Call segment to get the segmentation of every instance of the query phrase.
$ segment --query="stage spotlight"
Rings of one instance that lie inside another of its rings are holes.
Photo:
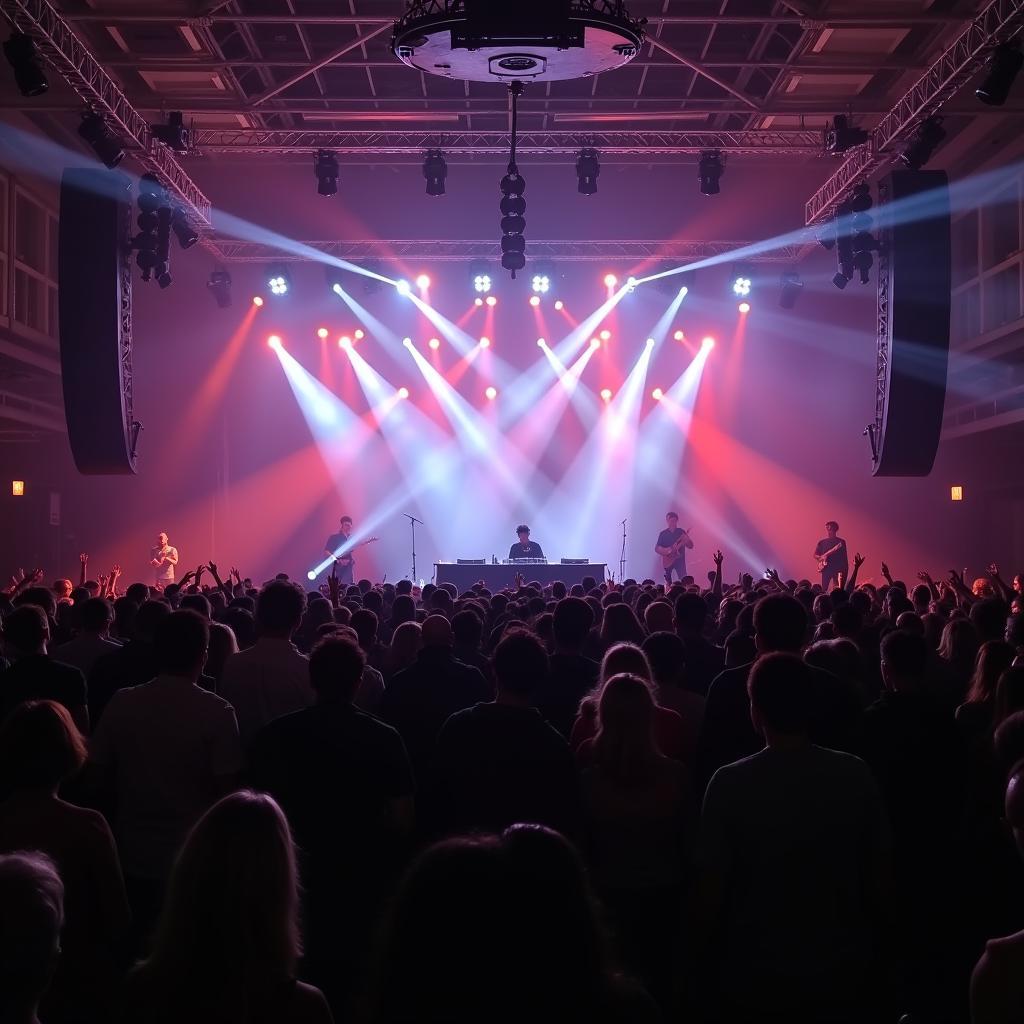
[[[272,349],[277,350],[281,348],[282,344],[281,338],[277,335],[270,335],[268,338],[268,344]]]
[[[219,309],[229,308],[232,304],[232,297],[231,293],[232,281],[230,274],[224,269],[211,271],[207,286]]]
[[[485,349],[489,348],[491,345],[491,340],[487,337],[481,337],[479,343],[480,348]]]
[[[715,340],[712,336],[707,336],[702,339],[702,347],[708,350],[712,349],[715,345]]]
[[[404,347],[411,350],[413,347],[413,343],[411,338],[405,337],[402,343]]]
[[[724,171],[724,159],[719,150],[705,150],[700,155],[698,166],[699,186],[701,194],[707,196],[720,194],[720,179]]]
[[[397,397],[403,400],[408,399],[410,394],[409,390],[405,387],[400,387],[397,392]]]
[[[1024,55],[1017,44],[1011,43],[1004,43],[995,48],[990,58],[986,78],[976,90],[977,98],[987,105],[1002,106],[1007,98],[1017,75],[1024,64]]]
[[[584,195],[595,195],[598,189],[597,179],[600,173],[600,164],[597,150],[591,147],[585,147],[578,152],[576,163],[576,172],[578,180],[578,193]]]
[[[281,296],[285,295],[289,292],[291,283],[288,271],[282,267],[273,267],[270,271],[267,282],[272,295],[277,296]]]
[[[186,153],[190,150],[191,135],[190,130],[184,126],[183,115],[181,111],[171,111],[167,117],[167,123],[162,125],[151,125],[150,130],[153,137],[177,153]]]
[[[946,133],[942,126],[943,118],[938,116],[931,116],[920,123],[908,144],[901,154],[900,159],[911,170],[920,170],[928,163],[937,147],[945,137]]]
[[[557,311],[561,311],[564,307],[564,303],[560,300],[556,300],[554,304],[554,309]]]
[[[611,400],[612,396],[612,392],[609,388],[605,388],[600,391],[600,396],[603,401],[607,403]]]
[[[751,273],[748,268],[742,265],[738,265],[733,269],[732,290],[734,295],[741,298],[745,298],[750,295],[752,284],[752,280]]]
[[[441,150],[430,150],[425,157],[422,170],[426,183],[426,194],[430,196],[441,196],[445,194],[445,182],[447,174],[447,165]]]
[[[678,341],[683,341],[685,337],[684,330],[679,329],[674,332],[674,339]]]
[[[590,348],[595,350],[601,348],[601,341],[595,337],[590,339]]]
[[[252,300],[252,304],[258,308],[264,306],[264,299],[260,296],[254,296]]]
[[[837,155],[844,153],[850,149],[867,142],[869,133],[864,129],[856,128],[850,125],[848,117],[844,115],[836,115],[833,120],[832,125],[825,130],[824,137],[825,148],[828,153]]]
[[[184,251],[198,243],[199,235],[189,222],[184,210],[180,207],[175,207],[172,215],[171,226],[179,245]]]
[[[338,188],[339,166],[337,159],[329,150],[321,149],[315,153],[313,165],[314,175],[317,180],[317,190],[319,195],[325,197],[331,197],[337,194]]]
[[[746,314],[750,312],[751,307],[748,302],[744,301],[744,302],[739,303],[738,308],[739,313]]]
[[[611,336],[611,331],[605,329],[600,332],[599,336],[602,341],[606,341],[610,340]]]
[[[403,296],[408,296],[411,291],[411,287],[408,281],[403,279],[397,281],[395,286],[397,293]]]
[[[530,305],[535,308],[540,306],[541,300],[538,295],[534,295],[530,297],[529,302]]]
[[[33,38],[23,33],[15,31],[3,45],[5,55],[14,73],[16,84],[23,97],[36,97],[48,91],[48,80],[45,74]]]
[[[490,266],[486,261],[480,260],[476,260],[471,263],[469,269],[469,274],[474,290],[478,295],[483,295],[491,291],[493,281],[490,272]]]
[[[534,274],[531,283],[533,292],[537,294],[545,294],[549,291],[550,285],[550,279],[548,275],[544,274]]]
[[[353,335],[356,340],[361,340],[365,335],[363,329],[356,329]]]
[[[610,273],[605,275],[604,279],[604,283],[607,288],[615,288],[618,282],[617,277],[613,274]]]
[[[328,338],[329,332],[326,328],[322,327],[316,331],[318,337],[322,340]]]
[[[653,348],[656,343],[654,337],[649,337],[646,341],[646,347],[649,349]]]
[[[546,340],[543,338],[538,338],[537,345],[543,349],[546,345]]]
[[[346,336],[341,336],[338,341],[338,344],[340,348],[347,351],[352,349],[352,341],[350,337]]]
[[[316,580],[316,574],[313,570],[307,571],[307,579],[311,581]]]
[[[429,276],[425,274],[420,274],[416,279],[416,285],[421,290],[428,290],[431,284],[431,280]]]
[[[431,349],[435,351],[440,348],[440,340],[437,338],[431,338],[428,343],[428,345]]]
[[[497,303],[496,297],[492,295],[488,295],[485,301],[488,307],[495,307]]]
[[[627,287],[628,291],[632,293],[636,290],[637,284],[637,278],[633,276],[627,277]]]
[[[680,288],[678,293],[680,297],[685,297],[688,293],[688,287],[684,285]]]
[[[480,307],[484,306],[484,300],[478,296],[474,301],[475,306]]]
[[[494,400],[497,396],[497,391],[495,387],[489,386],[485,391],[485,395],[488,400]]]
[[[96,155],[105,166],[112,169],[120,164],[125,155],[121,142],[110,129],[101,115],[91,112],[84,115],[78,129],[79,134],[93,149]]]
[[[660,401],[663,397],[663,392],[661,388],[654,388],[650,396],[656,401]]]
[[[781,276],[781,289],[779,303],[783,309],[793,309],[802,291],[803,283],[799,272],[794,271],[784,271]]]

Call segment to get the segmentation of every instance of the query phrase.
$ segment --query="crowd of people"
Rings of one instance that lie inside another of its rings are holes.
[[[650,580],[544,587],[521,578],[508,592],[368,582],[309,592],[283,575],[259,585],[211,564],[160,590],[136,582],[119,594],[120,574],[44,585],[41,573],[19,574],[0,596],[0,1021],[4,1024],[130,1022],[466,1024],[488,1021],[737,1024],[1021,1024],[1024,1013],[1024,773],[1024,614],[1021,576],[1005,582],[994,565],[971,586],[960,576],[861,582],[855,573],[832,591],[773,572],[725,585],[720,553],[705,588],[689,577],[668,587]]]

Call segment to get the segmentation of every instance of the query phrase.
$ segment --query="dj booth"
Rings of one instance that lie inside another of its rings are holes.
[[[514,587],[516,575],[521,575],[526,583],[538,582],[545,586],[560,581],[569,587],[581,583],[585,577],[592,577],[599,583],[605,582],[607,563],[563,564],[559,563],[507,562],[501,564],[437,562],[435,566],[435,584],[452,583],[460,593],[470,590],[475,584],[482,580],[489,591],[497,592],[507,587]]]

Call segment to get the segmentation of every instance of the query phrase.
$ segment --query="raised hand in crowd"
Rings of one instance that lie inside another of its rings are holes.
[[[79,555],[80,565],[80,579],[79,583],[81,587],[85,583],[87,576],[89,557],[88,553],[82,553]]]
[[[890,569],[886,562],[882,561],[880,566],[880,570],[883,577],[890,585],[893,583],[893,579],[891,575]]]

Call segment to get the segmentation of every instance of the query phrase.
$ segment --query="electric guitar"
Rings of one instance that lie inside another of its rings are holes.
[[[674,565],[678,559],[680,554],[690,539],[688,530],[684,530],[682,536],[672,545],[667,554],[661,554],[663,566],[666,569]]]
[[[834,554],[842,550],[843,544],[840,543],[835,545],[835,546],[816,558],[817,568],[819,572],[824,572],[827,566],[828,559]]]
[[[350,558],[355,551],[363,547],[379,540],[379,538],[375,536],[373,537],[367,538],[350,548],[343,554],[339,556],[335,554],[334,559],[336,563],[341,564],[341,559]]]

